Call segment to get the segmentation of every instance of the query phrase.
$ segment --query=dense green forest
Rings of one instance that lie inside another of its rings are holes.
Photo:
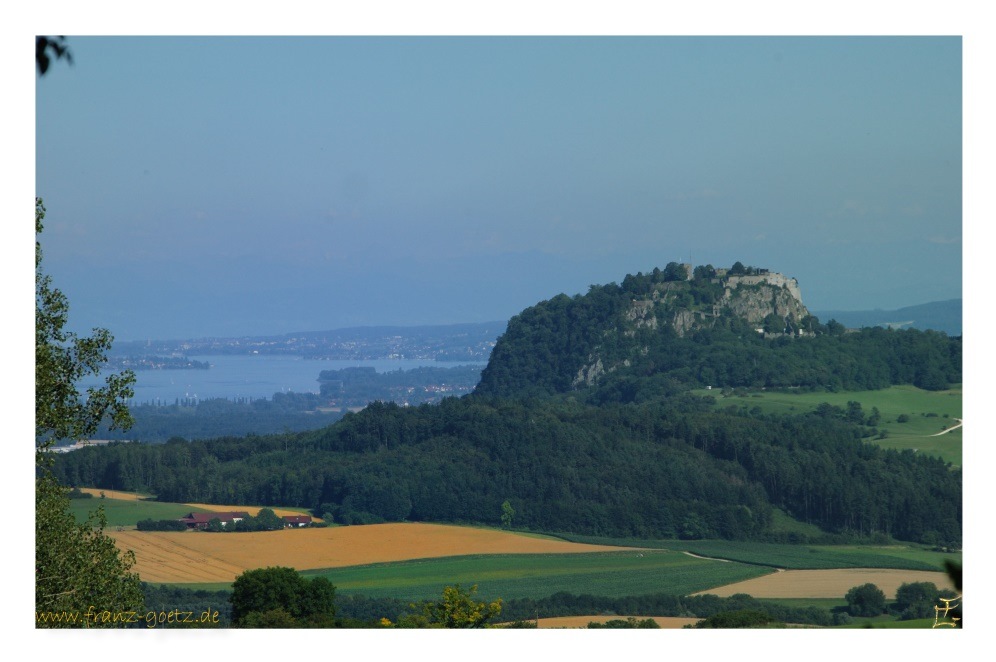
[[[513,317],[473,395],[415,407],[376,403],[321,430],[186,442],[176,438],[163,445],[125,444],[83,449],[59,458],[54,469],[64,484],[152,492],[165,501],[263,504],[308,507],[343,524],[406,520],[502,524],[503,503],[510,502],[516,528],[614,537],[780,539],[770,526],[774,506],[835,536],[883,537],[948,546],[961,545],[961,471],[923,453],[888,451],[862,441],[870,433],[867,419],[827,405],[807,414],[783,416],[740,410],[714,411],[714,400],[688,394],[689,386],[793,385],[816,389],[863,389],[910,383],[937,389],[961,379],[961,341],[935,332],[866,329],[854,334],[812,318],[782,321],[806,325],[807,335],[778,332],[768,339],[736,316],[721,316],[681,337],[663,318],[657,328],[626,328],[620,314],[634,297],[663,281],[674,296],[667,305],[708,305],[718,293],[706,269],[695,269],[702,278],[681,282],[670,265],[666,271],[626,278],[622,286],[593,287],[587,296],[554,298]],[[574,375],[596,352],[606,364],[629,357],[591,386],[578,386]]]

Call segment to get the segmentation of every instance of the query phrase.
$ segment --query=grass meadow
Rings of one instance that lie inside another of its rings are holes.
[[[605,545],[638,546],[688,552],[702,556],[776,568],[793,569],[818,569],[871,568],[937,571],[945,570],[943,563],[946,558],[961,563],[961,552],[943,553],[912,545],[861,546],[801,545],[715,540],[643,540],[564,535],[571,541]]]
[[[959,467],[962,463],[962,427],[937,437],[933,435],[958,424],[955,419],[962,419],[962,386],[942,391],[927,391],[907,385],[872,391],[842,392],[809,392],[751,391],[741,395],[722,396],[716,389],[710,390],[700,389],[693,392],[698,395],[710,395],[716,398],[716,409],[723,409],[731,406],[752,408],[757,407],[764,413],[799,414],[814,410],[821,402],[845,408],[850,400],[859,402],[867,416],[877,407],[882,417],[876,428],[888,432],[885,440],[870,437],[865,441],[896,450],[914,449],[918,452],[935,455]],[[901,424],[897,418],[905,414],[909,420]]]
[[[98,506],[103,506],[108,526],[113,527],[133,527],[140,521],[146,519],[177,519],[192,512],[206,512],[202,509],[194,508],[189,505],[172,503],[164,503],[148,500],[128,500],[98,497],[86,499],[70,499],[70,511],[80,523],[87,519],[89,512],[96,510]]]

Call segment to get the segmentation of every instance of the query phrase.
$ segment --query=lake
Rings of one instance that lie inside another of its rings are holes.
[[[317,381],[320,371],[366,366],[372,367],[379,372],[411,369],[424,366],[451,367],[462,365],[487,365],[470,361],[456,362],[410,359],[386,359],[359,361],[306,359],[292,356],[244,355],[197,355],[196,360],[211,363],[211,369],[155,370],[136,371],[135,395],[129,404],[172,404],[178,399],[195,399],[224,398],[232,400],[270,398],[277,392],[318,393],[321,387]],[[102,377],[90,377],[80,381],[83,388],[102,385]]]

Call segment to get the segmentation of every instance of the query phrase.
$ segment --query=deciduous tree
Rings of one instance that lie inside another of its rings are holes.
[[[848,604],[848,612],[853,616],[863,616],[868,617],[880,615],[885,611],[886,598],[884,593],[875,584],[867,583],[863,585],[854,587],[848,591],[845,597]]]
[[[420,605],[421,613],[411,614],[399,619],[398,626],[405,628],[485,628],[489,622],[500,614],[502,605],[501,599],[489,603],[475,601],[473,597],[477,590],[477,585],[472,586],[469,590],[463,590],[459,584],[444,588],[442,600],[435,602],[425,602]]]
[[[118,626],[120,621],[104,622],[87,618],[70,622],[53,620],[43,614],[121,613],[141,609],[143,600],[138,575],[130,571],[135,559],[131,553],[120,554],[113,540],[102,533],[106,522],[100,507],[85,524],[78,524],[69,510],[68,491],[50,474],[48,448],[60,438],[80,439],[92,434],[104,416],[109,414],[117,425],[126,426],[129,420],[125,399],[131,397],[134,378],[130,373],[109,377],[104,388],[90,389],[84,397],[77,390],[77,381],[85,375],[98,373],[112,338],[106,330],[95,329],[92,337],[80,338],[64,329],[68,316],[68,300],[41,271],[41,246],[36,242],[36,564],[36,614],[38,627],[69,626]],[[41,233],[45,210],[41,198],[36,198],[36,232]]]
[[[506,529],[511,528],[515,512],[509,500],[505,500],[502,505],[501,526]]]
[[[914,582],[910,583],[903,583],[897,590],[895,608],[899,613],[902,620],[929,618],[935,616],[935,607],[939,605],[938,598],[940,594],[935,584],[931,582]]]
[[[78,391],[78,381],[87,375],[98,374],[114,339],[106,329],[94,328],[91,336],[82,338],[66,330],[69,306],[67,297],[52,285],[51,277],[44,274],[41,268],[42,256],[41,243],[36,240],[36,445],[41,452],[60,439],[81,439],[93,434],[104,417],[108,415],[115,427],[127,427],[132,421],[125,402],[133,395],[134,373],[128,371],[108,376],[103,388],[89,388],[84,395]],[[41,198],[36,198],[36,233],[42,233],[45,208]]]
[[[237,627],[255,628],[270,627],[333,627],[335,614],[334,599],[335,587],[323,576],[307,581],[291,567],[268,567],[244,572],[235,580],[230,600],[232,607],[232,623]]]

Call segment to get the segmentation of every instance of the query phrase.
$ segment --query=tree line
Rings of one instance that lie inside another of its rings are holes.
[[[143,404],[129,407],[134,422],[127,430],[111,429],[109,425],[101,425],[94,434],[98,438],[160,443],[174,437],[189,439],[205,439],[226,436],[243,436],[253,434],[272,434],[288,431],[299,431],[319,429],[336,421],[343,415],[339,412],[328,412],[316,410],[326,402],[316,393],[274,393],[272,398],[237,401],[220,398],[205,399],[188,405],[179,402],[169,405]]]

